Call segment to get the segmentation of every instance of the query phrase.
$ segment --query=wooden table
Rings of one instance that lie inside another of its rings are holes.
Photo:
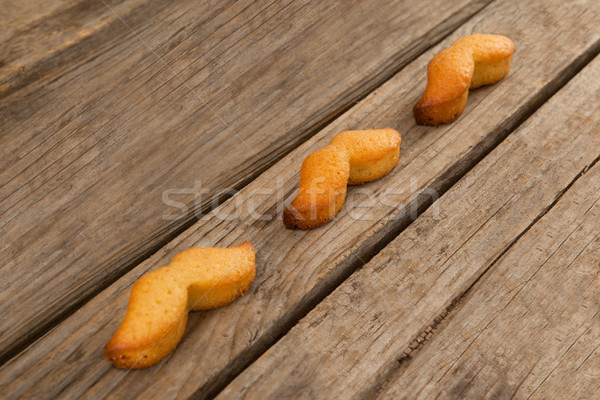
[[[600,1],[517,0],[329,1],[239,1],[57,0],[47,2],[0,0],[0,262],[0,398],[217,398],[600,399],[600,6]],[[131,285],[143,274],[167,264],[176,253],[193,246],[230,246],[250,239],[257,253],[257,276],[249,292],[225,308],[192,314],[179,348],[157,366],[137,371],[118,370],[103,359],[102,348],[123,319]],[[311,231],[286,230],[280,214],[296,193],[302,159],[345,129],[396,128],[403,136],[399,165],[382,180],[350,189],[344,209],[333,222]],[[473,32],[507,34],[517,45],[510,74],[498,84],[470,92],[466,110],[456,122],[432,128],[415,125],[411,108],[424,89],[428,60],[459,37]]]

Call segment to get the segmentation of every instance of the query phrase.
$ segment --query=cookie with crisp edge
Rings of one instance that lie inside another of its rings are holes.
[[[226,305],[247,291],[255,277],[255,255],[253,245],[247,241],[230,248],[190,248],[176,255],[169,265],[142,276],[132,287],[127,312],[121,325],[104,348],[105,358],[119,368],[135,369],[148,367],[157,363],[171,352],[177,345],[185,332],[189,311],[209,310]]]
[[[425,91],[412,110],[417,124],[424,125],[436,125],[453,121],[461,115],[466,105],[469,89],[473,89],[498,82],[508,74],[515,45],[509,38],[503,35],[473,34],[461,38],[456,41],[448,48],[437,54],[428,65],[427,72],[427,85]]]
[[[324,224],[334,218],[343,206],[346,197],[347,185],[356,185],[379,179],[387,174],[397,165],[401,140],[400,134],[395,129],[381,129],[379,130],[368,130],[346,131],[337,135],[332,139],[331,144],[307,156],[301,166],[299,190],[297,196],[283,214],[283,222],[286,227],[292,229],[311,229]]]

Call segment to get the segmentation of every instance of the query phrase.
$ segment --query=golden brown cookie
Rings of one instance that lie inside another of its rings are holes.
[[[469,90],[485,85],[493,84],[506,76],[510,68],[511,59],[514,49],[514,44],[508,37],[500,35],[475,34],[461,37],[448,48],[437,54],[430,62],[427,69],[427,86],[424,93],[413,109],[414,118],[419,125],[436,125],[453,121],[460,116],[466,105]]]
[[[169,265],[142,276],[133,286],[125,319],[104,349],[105,358],[119,368],[144,368],[157,363],[167,355],[177,346],[185,331],[189,310],[207,310],[217,308],[228,304],[248,290],[255,276],[255,255],[253,245],[247,241],[237,246],[229,248],[192,248],[179,253]]]
[[[401,138],[398,132],[392,129],[345,131],[335,136],[332,140],[330,145],[311,154],[302,162],[299,190],[297,196],[289,207],[283,212],[283,221],[286,227],[293,229],[312,229],[328,222],[336,215],[343,206],[345,199],[347,185],[355,185],[379,179],[389,173],[396,165],[398,161]]]

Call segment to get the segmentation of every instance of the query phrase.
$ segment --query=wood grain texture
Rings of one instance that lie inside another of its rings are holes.
[[[56,11],[39,23],[41,36],[72,17],[83,26],[56,38],[69,42],[72,34],[78,38],[68,51],[92,52],[76,62],[51,46],[43,48],[54,53],[43,77],[0,100],[0,271],[3,277],[0,287],[0,360],[9,356],[176,235],[227,194],[222,190],[240,187],[315,132],[316,127],[343,110],[484,5],[485,1],[426,1],[417,9],[402,1],[336,2],[281,1],[273,2],[240,0],[105,3],[90,1],[73,6],[103,11],[95,22],[83,23],[89,16],[84,10]],[[89,29],[89,39],[81,38],[81,30]]]
[[[204,397],[223,385],[287,330],[303,314],[374,252],[382,239],[389,240],[440,192],[449,186],[561,84],[591,52],[597,52],[600,35],[590,35],[588,27],[598,23],[598,14],[577,7],[554,4],[546,11],[540,11],[539,3],[527,3],[526,8],[516,2],[495,3],[438,46],[425,54],[375,92],[259,177],[251,184],[103,292],[0,370],[0,386],[5,397],[42,395],[63,397],[134,396]],[[101,349],[123,318],[130,285],[143,273],[166,264],[178,252],[190,246],[227,246],[242,240],[252,240],[257,252],[257,277],[248,294],[223,309],[191,315],[188,330],[178,349],[158,367],[133,373],[114,369],[102,359]],[[380,181],[350,190],[344,209],[335,222],[309,232],[285,230],[279,217],[283,208],[293,197],[301,162],[306,155],[325,145],[340,130],[388,126],[397,129],[404,135],[400,163],[396,169]],[[523,47],[517,47],[512,73],[499,84],[473,92],[465,114],[457,123],[433,129],[416,126],[410,109],[425,87],[425,68],[432,55],[460,36],[475,30],[507,34]],[[532,22],[542,18],[548,22],[549,30],[530,29]]]
[[[0,99],[30,84],[55,78],[57,74],[63,73],[74,63],[103,50],[105,45],[115,39],[130,34],[129,29],[135,29],[149,17],[165,9],[165,5],[145,0],[84,0],[74,1],[56,0],[43,2],[28,0],[19,1],[3,0],[0,6],[0,25],[3,29],[0,33]]]
[[[600,165],[596,164],[568,190],[558,203],[513,246],[464,298],[455,312],[442,323],[432,337],[385,388],[381,399],[600,399]],[[597,138],[600,126],[597,122],[584,128]],[[597,65],[596,79],[600,78],[600,59]],[[600,96],[589,99],[598,103]]]
[[[523,272],[536,273],[533,257],[542,259],[546,251],[543,242],[553,243],[569,233],[565,231],[558,236],[545,229],[536,232],[541,248],[528,255],[537,245],[528,241],[505,266],[516,274],[510,284],[499,279],[481,289],[487,299],[468,299],[469,309],[464,314],[447,317],[447,310],[490,268],[495,275],[494,261],[561,196],[563,192],[587,167],[600,159],[600,97],[595,83],[600,80],[600,61],[600,57],[575,78],[429,209],[359,271],[351,276],[286,335],[232,382],[218,398],[262,399],[267,398],[372,398],[379,384],[398,368],[398,361],[428,337],[443,317],[452,318],[453,327],[472,319],[480,329],[447,329],[434,348],[416,356],[419,360],[388,398],[436,398],[447,391],[460,399],[462,387],[468,385],[473,391],[471,398],[484,398],[479,390],[497,383],[494,368],[510,368],[510,358],[526,359],[530,350],[539,354],[545,345],[550,359],[557,359],[571,342],[549,347],[555,335],[548,333],[548,340],[532,345],[538,336],[530,334],[529,342],[510,330],[522,328],[526,321],[539,328],[540,319],[553,317],[559,330],[570,326],[564,314],[552,315],[559,305],[553,305],[552,288],[564,282],[546,277],[548,291],[538,288],[545,299],[536,306],[538,317],[524,315],[521,320],[494,320],[503,330],[489,330],[491,352],[480,355],[481,375],[466,351],[464,361],[450,367],[473,342],[477,354],[476,337],[487,324],[502,306],[495,296],[505,294],[507,303],[528,280]],[[599,320],[591,318],[600,310],[598,303],[592,305],[600,293],[597,285],[591,298],[568,305],[565,314],[581,308],[577,328],[568,336],[575,339]],[[598,235],[597,220],[590,225],[586,236],[573,247],[574,252]],[[577,212],[583,214],[600,197],[600,185],[598,181],[592,190],[596,197],[583,201]],[[573,279],[583,288],[596,283],[589,275]],[[564,229],[577,226],[571,214],[562,214]],[[592,278],[597,277],[597,263],[587,266]],[[493,391],[486,393],[493,398],[508,398],[506,390],[495,397]],[[511,343],[519,343],[519,349],[509,350]],[[597,219],[597,215],[591,211],[586,219]],[[523,314],[528,308],[521,306],[518,310]],[[598,345],[588,343],[587,350]],[[519,352],[530,344],[528,352]],[[435,390],[419,392],[424,387]],[[569,286],[561,290],[569,294]]]

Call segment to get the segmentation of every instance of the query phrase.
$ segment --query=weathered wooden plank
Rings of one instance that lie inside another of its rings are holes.
[[[350,398],[354,396],[370,399],[381,383],[398,368],[398,360],[421,342],[446,315],[451,304],[459,299],[515,240],[544,213],[582,171],[600,158],[600,96],[596,87],[600,77],[600,58],[598,58],[480,163],[426,212],[359,271],[350,277],[285,336],[231,383],[221,394],[220,398]],[[455,395],[478,373],[468,356],[453,372],[450,366],[473,341],[486,323],[481,317],[490,315],[487,323],[496,316],[494,297],[503,291],[510,298],[524,285],[523,270],[535,272],[536,267],[524,253],[536,247],[530,241],[516,257],[506,263],[514,268],[515,278],[508,287],[496,280],[483,291],[488,298],[469,301],[470,309],[460,316],[452,316],[452,326],[458,326],[469,314],[477,324],[466,329],[450,329],[433,350],[418,355],[419,360],[389,398],[435,398],[446,390]],[[502,318],[503,332],[489,330],[495,347],[481,357],[488,360],[482,367],[512,368],[508,362],[512,356],[527,357],[516,350],[508,350],[513,339],[509,332],[523,325]],[[493,372],[482,372],[471,386],[475,390],[494,382]],[[547,307],[552,298],[547,298],[537,310],[547,318],[557,307]],[[600,195],[600,181],[592,192],[597,196],[580,204],[584,212]],[[586,318],[600,310],[597,303],[585,312]],[[563,214],[565,227],[570,227],[570,214]],[[543,245],[534,255],[542,257],[546,251]],[[435,387],[436,391],[419,391],[426,385]],[[539,351],[547,342],[540,342],[532,351]],[[585,331],[585,326],[572,333],[575,337]],[[538,241],[555,241],[550,237],[538,237]],[[587,277],[578,281],[582,285],[591,283]],[[483,398],[480,392],[469,398]],[[552,357],[561,356],[557,348]],[[596,322],[585,319],[587,326]],[[549,288],[562,283],[556,280]],[[515,343],[524,337],[514,336]],[[589,228],[599,226],[595,221]]]
[[[511,398],[522,399],[594,399],[600,397],[600,285],[598,281],[600,262],[600,167],[596,165],[568,191],[561,201],[514,246],[465,298],[459,308],[447,322],[441,325],[433,337],[386,389],[383,398],[398,399],[458,398],[463,399]],[[595,126],[597,138],[599,125]]]
[[[126,36],[130,33],[129,29],[135,29],[148,18],[155,15],[167,6],[162,3],[150,2],[146,0],[105,0],[99,1],[87,0],[71,1],[59,0],[42,2],[27,0],[21,1],[3,0],[0,9],[0,80],[0,98],[34,82],[52,78],[75,62],[100,50],[109,42],[119,37]]]
[[[600,47],[599,34],[590,34],[588,27],[598,22],[600,16],[593,10],[563,5],[557,2],[542,15],[552,28],[545,31],[526,28],[540,19],[540,3],[529,2],[524,5],[515,1],[493,4],[440,45],[420,58],[366,99],[266,172],[250,185],[106,290],[0,370],[0,380],[4,395],[90,396],[95,397],[110,393],[114,397],[144,395],[180,397],[207,396],[223,385],[266,348],[293,323],[375,251],[382,238],[391,238],[410,221],[413,213],[431,203],[431,197],[447,188],[581,66]],[[156,368],[132,373],[114,369],[102,360],[101,348],[119,324],[126,305],[129,285],[144,272],[161,266],[180,250],[195,245],[229,245],[242,239],[252,240],[257,250],[257,278],[248,295],[220,310],[191,316],[188,331],[177,351]],[[382,180],[351,190],[343,211],[333,223],[309,232],[285,231],[280,219],[281,199],[291,200],[298,183],[298,172],[302,159],[309,153],[323,146],[340,130],[383,126],[397,128],[404,137],[399,166]],[[473,29],[507,34],[523,47],[517,48],[513,70],[505,80],[496,85],[473,93],[464,117],[454,124],[432,129],[416,126],[410,109],[425,87],[425,66],[436,51]],[[369,189],[372,197],[359,189]]]
[[[600,397],[600,237],[600,165],[597,164],[573,185],[550,212],[532,227],[467,294],[455,312],[440,325],[430,341],[404,365],[382,394],[382,398],[397,399],[459,398],[464,399],[595,399]],[[597,139],[600,131],[600,125],[597,120],[582,128]],[[590,98],[597,106],[600,96]],[[579,93],[571,93],[570,101]],[[600,79],[600,71],[593,78]]]
[[[4,98],[0,104],[2,127],[0,139],[0,269],[3,277],[0,287],[0,360],[9,356],[184,229],[227,188],[240,187],[310,135],[321,124],[359,98],[484,5],[486,0],[452,2],[428,0],[418,8],[401,1],[339,2],[259,2],[241,1],[161,2],[109,4],[110,23],[101,18],[93,23],[108,25],[77,45],[93,54],[78,63],[67,62],[68,68],[49,69],[43,79]],[[62,64],[67,54],[56,51],[50,64]],[[91,1],[76,4],[98,8],[103,4]],[[196,196],[201,188],[210,190],[203,198]],[[40,24],[57,24],[51,18]],[[105,40],[106,30],[115,35]],[[113,31],[114,22],[122,28]]]

